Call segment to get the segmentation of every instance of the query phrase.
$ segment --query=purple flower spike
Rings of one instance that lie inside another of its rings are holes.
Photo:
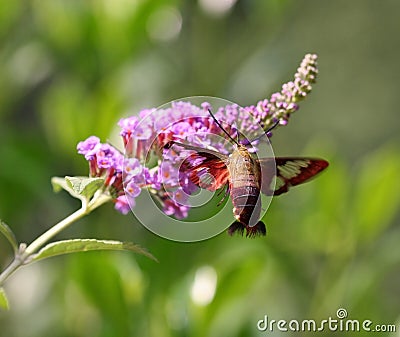
[[[125,215],[129,213],[131,209],[128,201],[128,197],[125,195],[121,195],[115,199],[115,209],[121,213]],[[134,200],[130,200],[132,207],[134,207]]]
[[[295,75],[295,79],[282,85],[282,91],[272,94],[269,100],[263,100],[258,102],[256,111],[255,109],[250,111],[257,120],[263,125],[265,130],[272,126],[278,119],[280,125],[287,125],[290,114],[298,110],[297,102],[305,98],[312,89],[311,84],[315,83],[318,71],[317,68],[317,55],[313,54],[307,54],[302,61]]]
[[[121,128],[120,136],[124,137],[132,134],[136,128],[139,122],[139,121],[138,117],[134,116],[133,116],[126,118],[122,119],[118,122],[118,126],[122,127]]]
[[[142,166],[137,158],[127,158],[129,159],[125,159],[124,171],[126,176],[125,175],[125,180],[129,180],[141,174],[143,170],[143,166]]]
[[[180,219],[186,218],[188,215],[189,207],[187,206],[182,206],[176,203],[171,199],[166,199],[164,203],[163,212],[167,215],[173,215],[175,218]]]
[[[162,183],[165,184],[176,184],[178,183],[178,179],[177,178],[179,174],[178,175],[178,171],[170,162],[166,161],[162,163],[161,168],[161,175]]]
[[[95,136],[91,136],[84,141],[79,142],[77,146],[78,153],[84,155],[86,160],[93,160],[93,158],[95,154],[93,151],[98,144],[100,143],[100,139]]]
[[[125,191],[128,196],[132,198],[133,198],[137,197],[140,193],[141,192],[141,188],[132,180],[126,184]]]
[[[99,144],[101,145],[97,147],[97,151],[98,150],[96,154],[98,167],[101,168],[107,169],[115,167],[115,164],[119,162],[121,154],[110,145],[108,144]]]
[[[143,172],[145,180],[145,184],[150,188],[152,188],[156,190],[160,190],[162,185],[162,179],[160,174],[160,170],[154,171],[156,172],[152,172],[147,168],[143,168]]]

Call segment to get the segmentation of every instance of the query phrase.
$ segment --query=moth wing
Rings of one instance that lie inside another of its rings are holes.
[[[226,165],[227,157],[225,155],[218,153],[218,156],[209,152],[202,151],[190,154],[183,162],[180,168],[180,172],[186,173],[190,181],[200,188],[204,188],[210,191],[214,191],[219,189],[227,184],[229,180],[229,172]]]
[[[180,167],[179,171],[189,178],[190,181],[197,186],[212,191],[218,190],[219,189],[227,184],[229,180],[229,172],[226,164],[228,160],[228,156],[222,153],[216,151],[174,141],[170,141],[166,146],[167,149],[173,145],[180,146],[188,150],[195,151],[184,159]],[[180,185],[185,185],[183,180]]]
[[[261,192],[267,195],[279,195],[288,191],[291,186],[295,186],[304,183],[308,181],[320,172],[326,168],[329,164],[328,162],[322,159],[314,158],[292,157],[279,157],[277,158],[268,158],[260,159],[260,163],[262,175],[262,181]]]

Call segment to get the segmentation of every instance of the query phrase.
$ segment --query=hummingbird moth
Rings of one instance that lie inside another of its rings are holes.
[[[181,163],[180,172],[184,172],[192,183],[201,188],[205,188],[211,192],[226,187],[226,195],[230,195],[233,206],[233,213],[236,220],[228,228],[228,235],[236,233],[242,235],[246,230],[246,237],[254,237],[260,235],[266,235],[266,226],[260,219],[261,209],[261,193],[271,197],[287,192],[291,186],[295,186],[306,182],[323,170],[329,165],[327,161],[317,158],[300,157],[256,158],[245,145],[236,140],[226,131],[209,109],[211,116],[219,127],[228,137],[233,146],[233,150],[229,155],[207,148],[203,148],[174,141],[169,141],[163,148],[169,148],[175,144],[193,152]],[[264,133],[271,131],[278,123],[277,123]]]

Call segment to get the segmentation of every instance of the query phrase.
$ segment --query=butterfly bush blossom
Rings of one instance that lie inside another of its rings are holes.
[[[99,137],[91,136],[77,145],[78,153],[82,154],[89,163],[90,177],[105,177],[103,189],[113,197],[115,209],[124,214],[128,213],[135,204],[135,199],[143,189],[148,189],[160,204],[165,214],[174,216],[179,219],[187,217],[190,207],[187,203],[188,196],[198,188],[178,168],[191,151],[178,146],[166,149],[166,145],[171,141],[181,142],[200,147],[209,147],[226,154],[228,150],[223,142],[210,138],[210,134],[224,137],[224,133],[209,114],[209,110],[213,111],[212,106],[206,102],[196,106],[188,102],[172,102],[170,108],[160,109],[147,109],[140,111],[139,115],[121,119],[118,124],[125,149],[125,156],[109,144],[101,143]],[[311,90],[311,84],[315,82],[317,73],[317,55],[307,53],[294,76],[294,80],[284,84],[279,92],[273,93],[269,99],[260,100],[257,104],[245,107],[241,107],[235,104],[229,104],[214,111],[215,117],[234,138],[240,133],[255,139],[260,136],[260,127],[269,137],[273,136],[269,129],[275,125],[286,125],[292,113],[298,110],[298,102],[306,97]],[[147,162],[154,162],[149,168]]]

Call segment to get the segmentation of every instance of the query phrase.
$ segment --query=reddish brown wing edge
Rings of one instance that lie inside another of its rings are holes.
[[[229,172],[226,163],[228,156],[213,150],[198,147],[174,141],[170,141],[166,146],[167,147],[174,145],[181,146],[189,150],[196,151],[189,155],[182,163],[179,170],[187,174],[191,182],[201,188],[205,188],[210,191],[215,191],[225,186],[229,180]],[[213,178],[208,184],[200,179],[205,174],[210,174]]]
[[[328,167],[329,163],[325,160],[317,158],[291,157],[279,157],[277,158],[265,158],[259,160],[262,172],[262,180],[263,178],[261,189],[262,193],[269,195],[279,195],[288,191],[291,186],[295,186],[306,182]],[[273,179],[276,175],[276,185],[274,190],[272,191],[271,187]]]
[[[204,188],[210,191],[215,191],[223,187],[228,183],[229,179],[229,172],[225,163],[223,160],[217,157],[212,154],[205,152],[198,152],[190,155],[183,162],[181,166],[180,170],[188,174],[190,181],[199,187]],[[208,177],[208,179],[202,180],[202,177],[206,175],[211,175],[212,177]],[[192,162],[200,161],[193,166]]]

